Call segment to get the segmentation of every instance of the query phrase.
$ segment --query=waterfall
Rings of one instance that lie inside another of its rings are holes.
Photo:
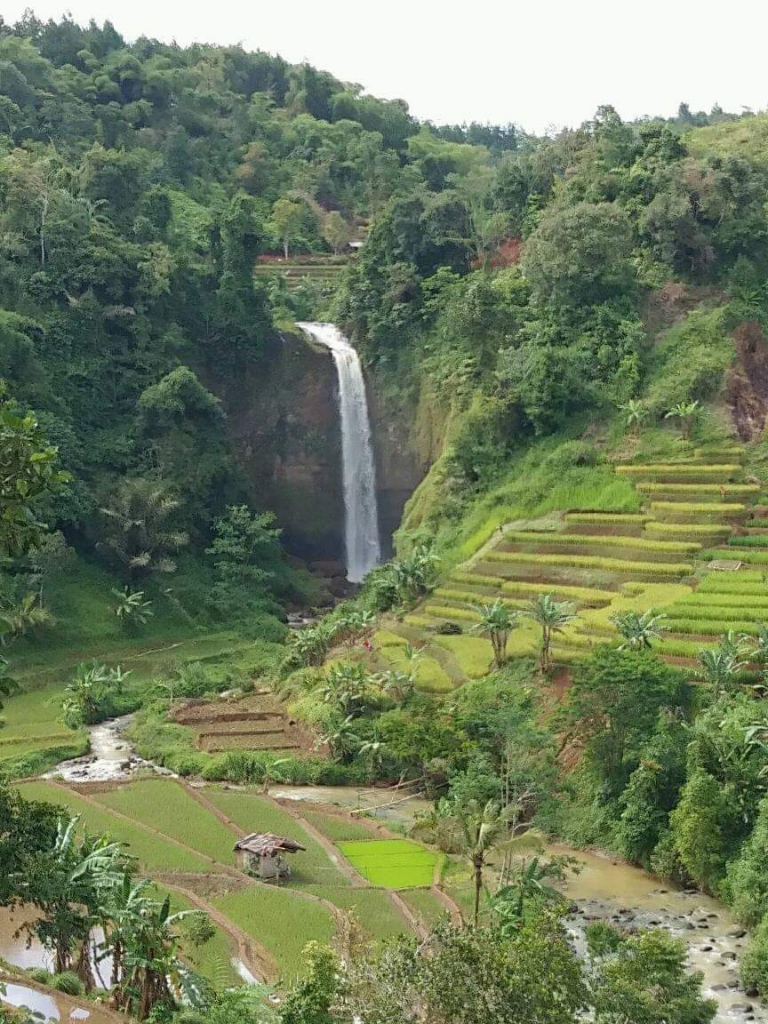
[[[339,385],[339,404],[342,440],[342,464],[345,517],[345,550],[348,581],[361,582],[368,572],[378,564],[381,556],[375,481],[375,466],[364,379],[359,358],[354,348],[335,325],[328,323],[302,322],[297,325],[312,339],[330,350],[336,367]]]

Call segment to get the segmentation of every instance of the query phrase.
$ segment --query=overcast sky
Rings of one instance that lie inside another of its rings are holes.
[[[5,0],[1,9],[6,21],[14,21],[28,5],[41,17],[59,16],[66,9],[79,21],[110,19],[129,40],[143,34],[182,44],[193,42],[237,43],[277,53],[292,62],[306,60],[346,81],[360,82],[375,96],[405,98],[415,116],[441,122],[515,122],[532,131],[577,124],[591,116],[599,104],[612,103],[626,119],[646,114],[672,115],[681,100],[695,109],[710,109],[714,103],[733,111],[768,107],[768,79],[765,56],[768,4],[763,0],[733,0],[715,5],[711,0],[548,0],[473,0],[255,0],[251,3],[224,0],[38,0],[34,3]]]

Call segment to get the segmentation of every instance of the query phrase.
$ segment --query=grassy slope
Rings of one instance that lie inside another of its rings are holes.
[[[211,902],[270,952],[280,966],[285,982],[303,973],[305,966],[302,951],[307,942],[314,940],[325,943],[331,942],[335,933],[333,918],[328,909],[318,902],[299,898],[282,888],[262,886],[252,886],[224,896],[214,898]]]
[[[223,864],[234,867],[235,859],[233,850],[236,839],[234,833],[184,791],[180,785],[171,780],[154,779],[135,783],[96,795],[98,802],[189,846]]]
[[[213,869],[209,862],[166,841],[163,837],[149,834],[112,814],[106,807],[102,810],[87,803],[71,791],[62,789],[43,782],[23,783],[19,788],[25,798],[43,800],[67,808],[71,813],[80,815],[83,827],[93,834],[105,833],[126,844],[127,852],[137,858],[141,867],[150,874],[165,872],[209,872]]]

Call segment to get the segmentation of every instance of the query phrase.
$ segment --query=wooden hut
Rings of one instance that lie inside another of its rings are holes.
[[[271,833],[252,833],[238,841],[233,849],[239,854],[243,869],[261,879],[280,879],[289,877],[291,872],[283,854],[307,850],[304,846],[288,838],[277,836]]]

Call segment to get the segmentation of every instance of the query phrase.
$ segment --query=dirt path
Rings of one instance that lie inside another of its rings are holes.
[[[452,924],[457,927],[462,927],[464,924],[464,919],[461,911],[458,905],[440,885],[435,884],[430,889],[435,898],[443,905],[450,915]]]

